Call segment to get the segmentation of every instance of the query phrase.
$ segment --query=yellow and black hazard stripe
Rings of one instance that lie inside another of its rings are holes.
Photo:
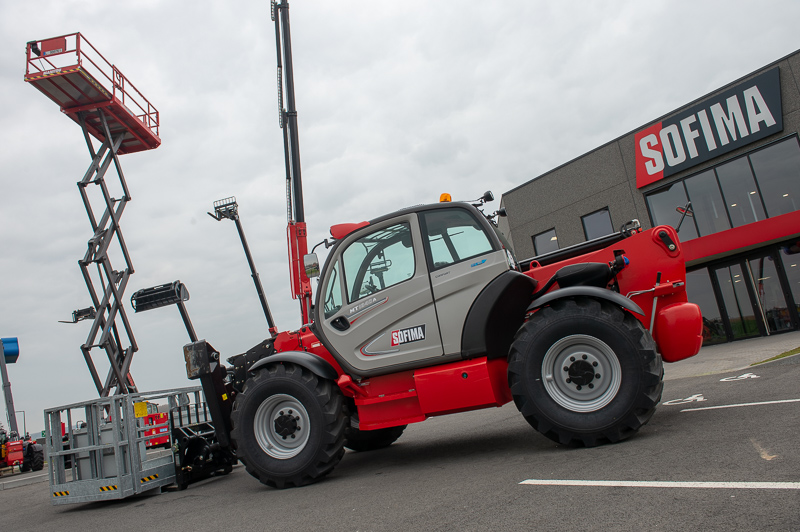
[[[69,69],[59,69],[61,68],[45,71],[39,74],[31,75],[25,77],[25,81],[33,81],[59,75],[68,74],[74,72],[81,71],[80,67],[76,67]]]
[[[80,70],[81,75],[88,81],[98,90],[105,96],[110,98],[110,94],[106,91],[104,87],[98,83],[95,79],[86,72],[82,70]]]
[[[56,497],[60,497],[67,496],[69,495],[69,491],[63,491],[59,492],[53,492],[53,496]]]
[[[140,479],[140,483],[145,483],[156,479],[160,476],[157,474],[149,476]]]
[[[112,485],[108,486],[100,487],[99,489],[101,492],[114,491],[118,490],[118,486],[116,485]]]

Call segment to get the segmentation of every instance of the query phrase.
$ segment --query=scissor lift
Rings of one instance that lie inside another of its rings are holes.
[[[118,156],[156,148],[160,145],[158,111],[115,66],[110,63],[78,32],[53,38],[28,42],[25,80],[58,105],[63,113],[81,126],[91,159],[88,169],[77,183],[93,230],[86,253],[79,263],[96,312],[87,341],[81,348],[100,397],[107,397],[114,388],[116,393],[132,393],[138,391],[129,372],[133,355],[138,349],[123,304],[123,293],[134,270],[119,224],[120,219],[127,204],[131,199]],[[97,346],[106,352],[110,365],[106,381],[101,381],[90,351]],[[111,250],[116,255],[121,255],[126,267],[122,271],[113,269],[108,253],[114,240],[119,244]],[[113,161],[120,183],[113,183],[115,198],[104,177]],[[101,290],[97,290],[91,269],[92,264],[96,265]],[[89,185],[96,185],[92,202]],[[95,150],[91,136],[101,143]],[[117,317],[121,320],[123,331],[117,324]]]

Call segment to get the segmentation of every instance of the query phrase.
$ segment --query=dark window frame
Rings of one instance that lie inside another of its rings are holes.
[[[429,272],[451,267],[456,264],[459,264],[480,256],[494,252],[499,249],[496,243],[488,232],[485,225],[481,221],[473,212],[460,206],[454,205],[454,206],[441,209],[436,209],[428,211],[420,211],[417,215],[425,257]],[[445,265],[436,266],[434,262],[432,250],[430,246],[428,224],[425,216],[451,209],[461,211],[465,213],[474,221],[476,226],[481,230],[486,237],[491,249],[487,251],[465,257],[459,257],[459,260]]]
[[[683,177],[663,184],[643,194],[649,220],[652,228],[656,226],[647,198],[650,196],[666,190],[675,184],[680,183],[682,184],[686,198],[690,197],[686,188],[685,181],[710,170],[714,172],[715,178],[721,195],[725,200],[725,195],[720,184],[718,174],[716,170],[719,167],[739,159],[746,158],[749,167],[758,191],[758,194],[761,205],[767,219],[771,218],[765,204],[758,179],[749,156],[756,153],[793,138],[800,144],[800,134],[795,132],[759,146],[754,149],[742,154],[727,158]],[[695,226],[698,238],[702,238],[696,224],[692,216],[692,222]],[[726,212],[733,229],[733,224],[726,204]]]
[[[610,213],[610,208],[607,206],[596,210],[585,215],[581,216],[581,220],[585,238],[587,240],[591,240],[588,235],[586,223],[586,218],[595,215],[604,211],[608,214],[608,220],[610,228],[610,232],[605,234],[599,235],[593,238],[598,238],[610,234],[614,234],[614,228],[612,219]]]
[[[556,237],[557,249],[561,249],[557,239],[558,239],[556,230],[555,226],[551,228],[536,234],[531,237],[534,250],[534,255],[538,256],[542,254],[551,252],[556,250],[552,250],[539,252],[536,246],[536,238],[552,231],[554,236]]]

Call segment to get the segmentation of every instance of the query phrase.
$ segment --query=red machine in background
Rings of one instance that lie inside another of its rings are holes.
[[[0,425],[0,469],[17,466],[21,468],[24,460],[23,444],[22,440],[11,441],[8,436],[4,428]]]
[[[20,438],[16,418],[16,413],[11,390],[11,385],[7,371],[7,364],[16,363],[19,356],[19,343],[16,337],[10,338],[0,338],[0,380],[2,381],[3,393],[10,426],[10,433],[6,432],[4,427],[0,423],[0,468],[19,466],[21,471],[42,470],[44,462],[44,453],[42,445],[33,441],[27,433]]]
[[[147,448],[166,447],[170,447],[169,430],[169,414],[165,412],[158,412],[158,406],[152,403],[148,403],[148,413],[143,419],[144,425],[154,427],[145,431],[144,436],[153,436],[160,435],[160,436],[146,440],[145,444]]]

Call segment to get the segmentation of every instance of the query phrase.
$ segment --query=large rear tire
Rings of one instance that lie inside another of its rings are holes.
[[[43,469],[44,461],[44,449],[34,449],[33,453],[33,457],[31,463],[31,467],[32,471],[39,471]]]
[[[528,422],[537,430],[549,438],[562,444],[591,446],[624,440],[638,431],[653,415],[663,390],[663,363],[653,340],[636,318],[611,303],[583,297],[567,300],[558,300],[538,311],[518,331],[509,355],[508,378],[515,404]]]
[[[319,377],[299,365],[286,363],[270,365],[259,371],[246,382],[242,393],[236,396],[231,417],[233,428],[231,434],[237,457],[245,465],[247,472],[267,485],[278,488],[301,486],[318,481],[333,470],[344,454],[344,431],[347,418],[343,408],[343,397],[339,389],[333,382]]]
[[[349,449],[358,452],[370,451],[388,447],[393,443],[401,436],[407,425],[403,425],[381,429],[364,431],[348,425],[345,432],[345,442],[344,446]]]
[[[26,453],[23,458],[23,462],[20,465],[20,471],[23,472],[27,472],[31,470],[31,462],[32,460],[31,453]]]

